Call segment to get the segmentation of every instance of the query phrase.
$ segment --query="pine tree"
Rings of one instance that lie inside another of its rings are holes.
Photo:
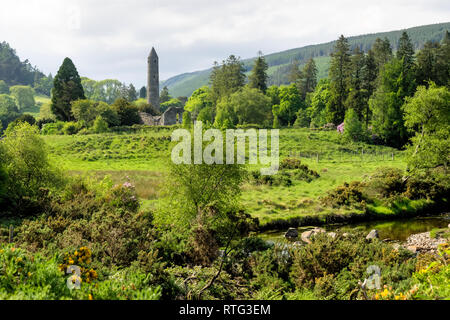
[[[85,99],[85,97],[80,77],[75,66],[71,60],[72,59],[66,57],[63,62],[56,75],[53,82],[51,105],[51,111],[59,120],[66,121],[73,120],[73,116],[71,113],[71,102],[80,99]]]
[[[412,68],[414,63],[414,50],[413,45],[406,31],[404,31],[399,41],[398,48],[396,55],[399,60],[403,60],[404,67],[408,69]]]
[[[146,87],[145,86],[141,87],[141,88],[139,92],[139,98],[141,98],[145,99],[146,97]]]
[[[342,34],[335,44],[334,51],[331,55],[331,61],[329,73],[331,89],[331,100],[327,109],[327,120],[336,124],[340,123],[344,120],[345,112],[345,102],[347,98],[349,89],[349,78],[351,69],[350,48],[347,40]]]
[[[416,88],[415,77],[415,72],[414,51],[412,43],[407,33],[408,32],[403,32],[399,42],[398,50],[396,55],[397,59],[402,62],[402,67],[400,81],[400,86],[398,96],[403,100],[405,97],[413,95]]]
[[[305,100],[307,94],[314,91],[317,84],[317,68],[314,59],[310,58],[303,69],[301,73],[303,77],[300,81],[299,86],[299,91],[301,96],[303,100]]]
[[[289,83],[294,83],[298,84],[302,78],[303,77],[302,73],[299,68],[300,64],[298,60],[294,59],[289,66],[288,79]]]
[[[446,31],[443,39],[441,43],[440,48],[437,53],[437,79],[436,84],[441,85],[445,85],[450,86],[450,35],[448,31]]]
[[[255,61],[254,66],[249,77],[249,86],[252,88],[256,88],[260,90],[264,93],[266,92],[267,88],[267,83],[268,77],[267,73],[268,65],[261,51],[259,51],[258,56]]]
[[[244,68],[243,64],[239,58],[231,54],[227,59],[223,61],[220,66],[216,61],[214,64],[213,69],[210,75],[211,91],[211,96],[214,106],[220,98],[228,95],[235,92],[244,86],[246,77]]]
[[[428,81],[438,82],[437,69],[437,58],[440,45],[434,42],[428,41],[424,46],[424,48],[417,54],[417,58],[416,79],[418,85],[426,85]]]
[[[346,101],[346,109],[353,109],[356,113],[359,119],[362,120],[363,118],[363,112],[365,111],[367,102],[363,87],[363,72],[365,65],[365,59],[364,52],[361,51],[359,47],[356,47],[351,58],[351,66],[349,82],[349,93],[348,97]]]
[[[137,93],[135,88],[133,84],[130,84],[128,87],[127,94],[128,92],[128,98],[127,96],[128,101],[132,102],[133,101],[137,100]]]
[[[365,63],[363,71],[363,82],[362,86],[364,90],[366,102],[365,107],[365,111],[364,115],[366,128],[367,130],[371,114],[369,106],[368,101],[373,94],[376,88],[376,82],[378,74],[378,70],[374,54],[372,50],[369,51],[365,58]]]
[[[380,72],[384,65],[391,60],[393,56],[392,51],[391,45],[388,39],[386,38],[383,40],[379,38],[377,38],[374,43],[371,49],[373,53],[378,72]]]

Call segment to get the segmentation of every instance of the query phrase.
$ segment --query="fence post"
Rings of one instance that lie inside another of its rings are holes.
[[[13,226],[11,225],[10,224],[9,231],[9,243],[12,243],[13,242],[14,230]]]
[[[392,161],[394,161],[394,153],[392,151]]]
[[[319,153],[317,153],[317,163],[319,163]]]

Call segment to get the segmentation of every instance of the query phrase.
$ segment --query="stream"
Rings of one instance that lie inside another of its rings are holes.
[[[372,229],[378,229],[380,239],[388,239],[398,241],[405,241],[410,235],[429,231],[436,228],[446,228],[450,222],[450,212],[436,216],[420,217],[399,220],[381,221],[373,221],[353,224],[341,225],[334,225],[320,226],[328,232],[333,231],[350,232],[361,231],[368,234]],[[276,242],[285,241],[284,235],[287,230],[282,231],[268,231],[260,233],[261,238],[267,241],[272,241]],[[299,234],[315,227],[312,226],[298,227]]]

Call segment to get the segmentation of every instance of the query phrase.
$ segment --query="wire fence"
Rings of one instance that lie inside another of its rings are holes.
[[[318,162],[371,162],[390,161],[394,161],[399,159],[400,155],[395,152],[385,152],[370,150],[361,149],[359,150],[348,151],[342,152],[331,152],[321,151],[315,152],[305,151],[289,150],[289,157],[309,159]]]

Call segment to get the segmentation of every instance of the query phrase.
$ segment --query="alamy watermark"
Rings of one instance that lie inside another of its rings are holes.
[[[364,284],[366,289],[381,289],[381,271],[378,265],[371,265],[367,268],[366,273],[370,274],[369,278],[365,279]]]
[[[272,175],[277,173],[279,168],[279,129],[273,129],[269,130],[265,129],[225,129],[225,141],[223,132],[218,129],[210,129],[203,131],[203,125],[201,121],[196,121],[194,125],[194,137],[192,142],[192,135],[190,131],[186,129],[178,129],[174,130],[171,136],[172,141],[179,142],[172,150],[171,157],[172,162],[176,164],[245,164],[246,160],[246,148],[248,140],[248,163],[256,165],[258,164],[266,166],[260,169],[261,175]],[[268,131],[270,131],[270,155],[268,148]],[[208,145],[204,146],[203,142],[208,142],[211,141]],[[224,141],[225,143],[225,160],[224,157]]]
[[[66,273],[68,274],[72,274],[67,280],[66,282],[67,286],[70,290],[75,289],[80,289],[81,285],[81,270],[79,266],[73,265],[69,265],[67,268]]]

